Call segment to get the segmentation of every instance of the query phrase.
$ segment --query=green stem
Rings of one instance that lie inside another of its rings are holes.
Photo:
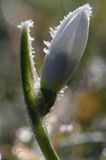
[[[30,109],[32,108],[29,108],[29,112],[28,112],[30,115],[32,126],[33,130],[35,134],[36,139],[46,159],[47,160],[59,160],[59,159],[52,145],[48,136],[46,132],[47,132],[45,128],[43,127],[41,118],[32,110]]]
[[[40,115],[39,111],[39,107],[42,106],[42,110],[45,106],[44,105],[44,101],[42,95],[39,84],[38,83],[38,79],[36,71],[34,67],[34,63],[32,58],[30,38],[29,32],[29,28],[30,26],[29,27],[26,21],[21,27],[21,39],[20,48],[21,56],[20,54],[21,66],[21,75],[23,88],[25,100],[27,105],[27,109],[30,121],[32,125],[33,130],[38,143],[46,159],[47,160],[59,160],[59,159],[55,151],[54,150],[52,145],[47,134],[47,132],[45,128],[43,127],[42,118]]]

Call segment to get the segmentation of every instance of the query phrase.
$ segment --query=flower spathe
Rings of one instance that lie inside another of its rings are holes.
[[[88,3],[87,4],[80,7],[74,11],[69,13],[64,19],[59,26],[54,29],[56,30],[50,29],[51,37],[52,35],[53,39],[51,42],[43,42],[47,45],[48,49],[43,49],[46,53],[43,65],[41,79],[41,88],[54,92],[57,92],[65,86],[72,77],[75,70],[80,60],[83,55],[87,42],[89,29],[89,24],[91,13],[92,13],[91,8]]]

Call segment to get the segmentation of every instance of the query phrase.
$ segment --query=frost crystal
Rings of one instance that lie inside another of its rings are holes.
[[[34,39],[35,38],[31,37],[30,32],[30,28],[33,27],[34,23],[32,20],[26,20],[25,22],[21,22],[21,23],[22,24],[18,25],[18,28],[22,30],[23,28],[27,29],[28,37],[29,42],[30,52],[31,54],[35,53],[34,48],[32,46],[32,41],[34,41]],[[34,56],[33,54],[32,58]]]

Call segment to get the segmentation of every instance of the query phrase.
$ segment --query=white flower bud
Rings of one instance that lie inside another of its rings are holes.
[[[45,48],[47,54],[46,55],[44,61],[41,78],[41,88],[51,91],[56,92],[58,91],[67,84],[70,79],[72,78],[74,70],[75,70],[82,56],[87,43],[89,28],[89,23],[91,12],[92,14],[91,8],[88,3],[85,5],[68,14],[61,23],[55,30],[51,29],[50,30],[51,36],[52,34],[53,39],[50,44],[47,42],[44,43],[48,46],[48,50],[46,49]]]

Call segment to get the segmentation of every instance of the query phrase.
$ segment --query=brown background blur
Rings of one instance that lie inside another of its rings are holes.
[[[25,20],[31,19],[35,22],[34,27],[31,31],[31,35],[35,38],[33,45],[36,51],[35,60],[38,73],[40,76],[44,56],[43,49],[44,47],[43,40],[51,40],[49,33],[49,28],[57,26],[64,16],[78,7],[89,2],[93,9],[93,14],[91,19],[88,43],[85,52],[85,57],[83,61],[85,64],[78,72],[79,77],[66,91],[64,96],[61,100],[56,102],[55,107],[47,117],[46,119],[47,127],[54,145],[61,159],[62,160],[106,160],[106,0],[67,0],[0,0],[0,160],[21,160],[19,157],[21,156],[22,160],[40,160],[42,155],[32,134],[29,123],[27,119],[24,98],[22,92],[19,61],[19,42],[20,32],[17,28],[18,24]]]

